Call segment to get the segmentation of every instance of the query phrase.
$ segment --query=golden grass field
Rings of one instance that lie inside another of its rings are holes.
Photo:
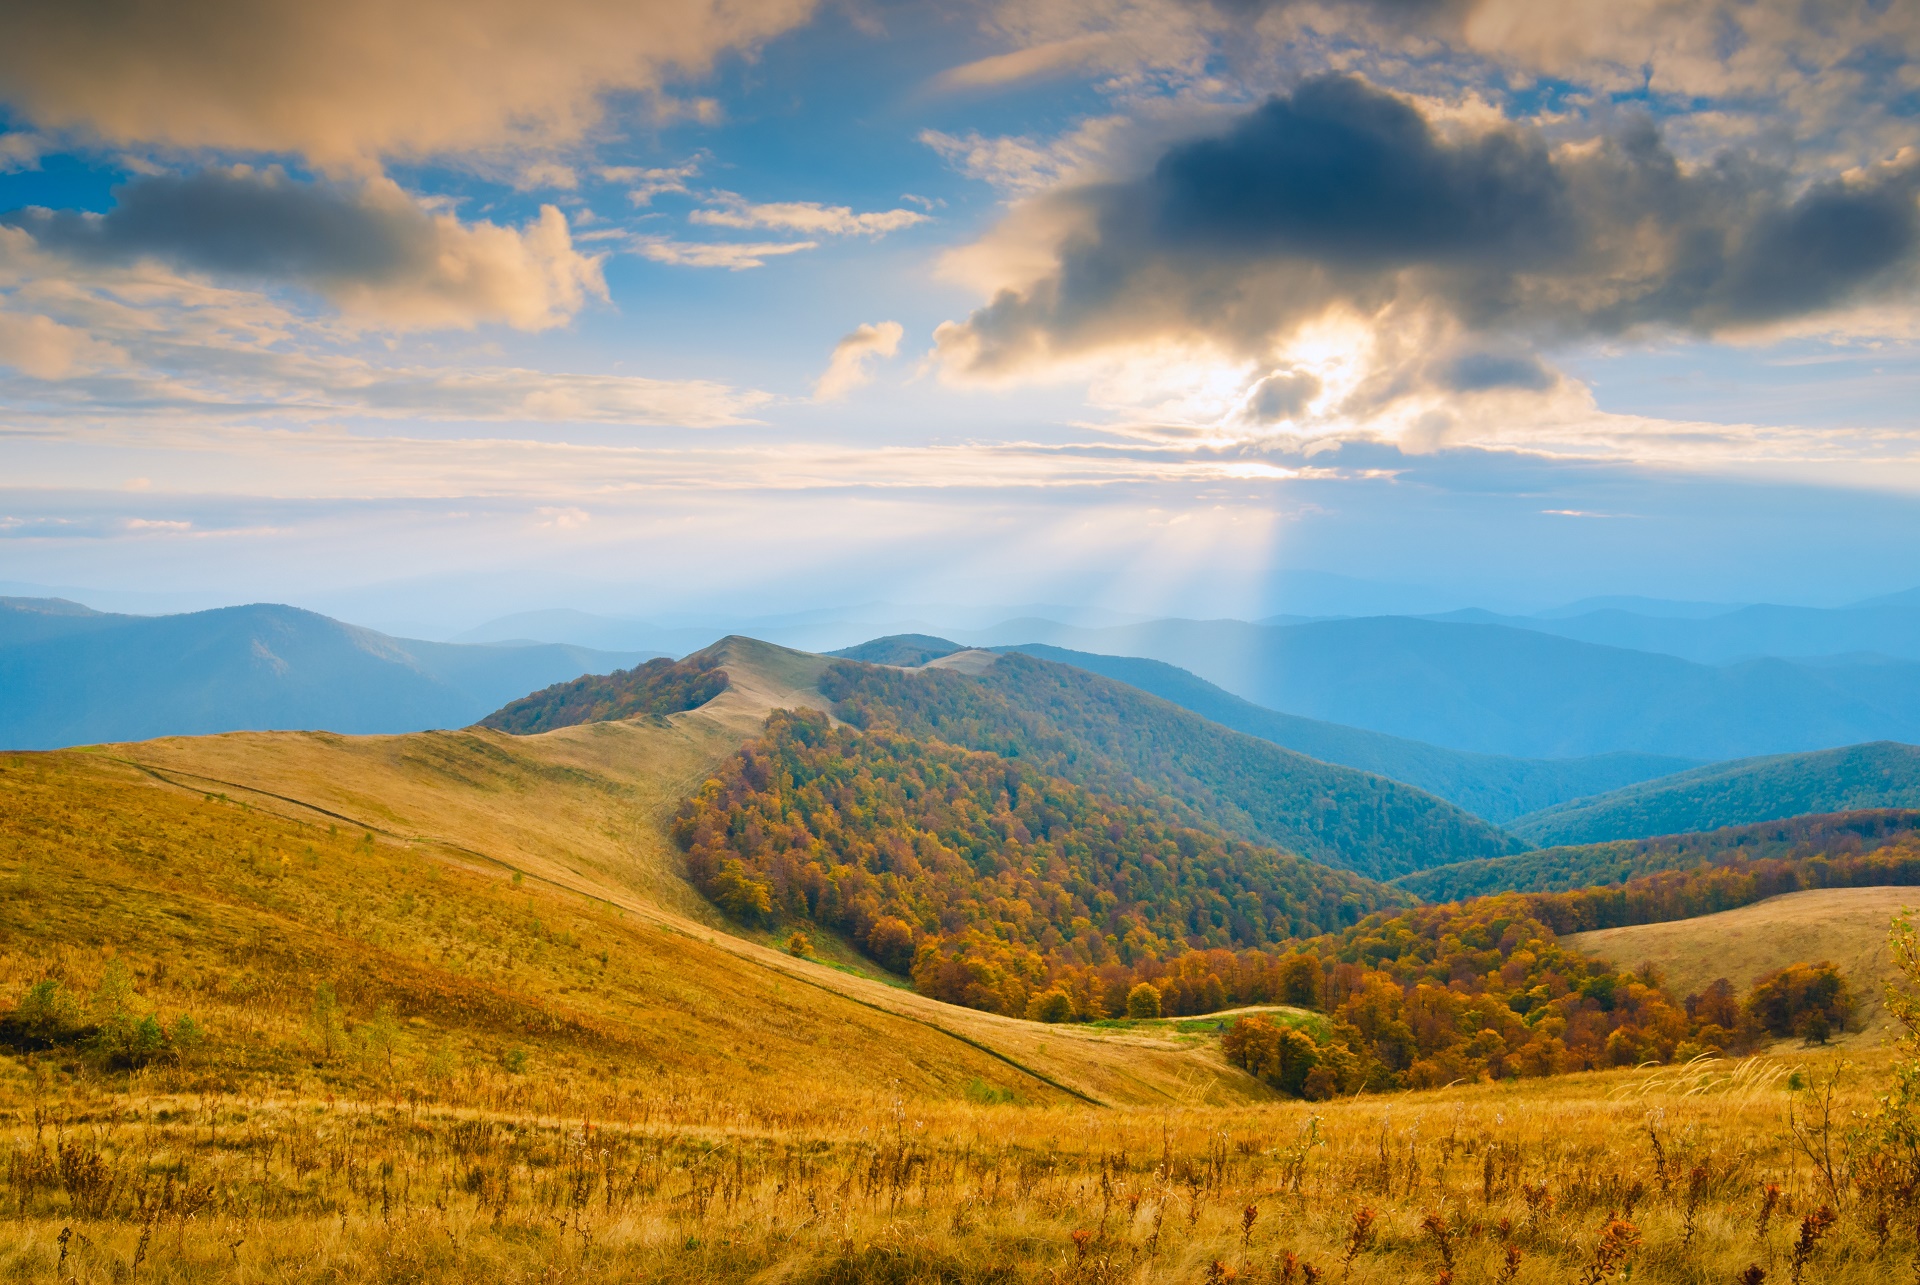
[[[1897,973],[1887,947],[1887,926],[1896,915],[1920,906],[1920,889],[1868,887],[1805,891],[1774,897],[1749,906],[1688,920],[1570,934],[1564,943],[1630,969],[1651,961],[1679,996],[1699,992],[1717,978],[1728,977],[1742,993],[1762,975],[1791,961],[1829,961],[1839,966],[1852,983],[1859,1005],[1857,1025],[1868,1039],[1885,1039],[1893,1029],[1880,998]]]
[[[1916,1277],[1913,1210],[1860,1194],[1843,1130],[1885,1082],[1887,1046],[1779,1050],[1751,1061],[1470,1085],[1309,1106],[1283,1100],[1223,1060],[1208,1020],[1053,1027],[949,1007],[907,992],[826,941],[814,961],[727,932],[685,882],[663,824],[680,797],[781,703],[817,703],[818,659],[739,642],[727,662],[735,687],[700,712],[516,738],[477,731],[360,738],[292,733],[223,736],[0,758],[0,1011],[47,976],[82,1002],[124,969],[134,1011],[195,1018],[206,1037],[138,1069],[113,1069],[64,1049],[0,1055],[0,1279],[49,1281],[1286,1282],[1730,1281],[1752,1265],[1776,1281],[1873,1282]],[[1829,1128],[1807,1133],[1808,1086],[1832,1083]],[[1803,1220],[1826,1204],[1839,1220],[1795,1254]]]

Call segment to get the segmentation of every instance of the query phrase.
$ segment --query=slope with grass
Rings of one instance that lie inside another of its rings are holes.
[[[481,721],[480,726],[522,735],[586,723],[624,720],[649,715],[662,716],[695,708],[707,703],[727,687],[726,671],[704,661],[678,662],[658,657],[632,669],[605,675],[586,675],[567,683],[557,684],[510,703]]]
[[[1324,763],[1214,724],[1176,705],[1101,676],[1022,654],[964,650],[916,672],[836,661],[821,684],[839,716],[858,727],[893,726],[910,735],[1027,759],[1047,772],[1120,797],[1156,797],[1181,801],[1202,817],[1239,835],[1374,878],[1387,878],[1435,864],[1510,852],[1519,845],[1487,823],[1427,793],[1382,777]]]
[[[1808,816],[1701,832],[1540,849],[1509,856],[1454,864],[1402,877],[1392,882],[1426,901],[1441,902],[1506,892],[1553,892],[1620,883],[1654,873],[1768,859],[1802,860],[1859,854],[1909,839],[1920,827],[1920,810],[1866,810]]]
[[[1606,960],[1624,970],[1652,964],[1676,994],[1700,994],[1716,979],[1725,977],[1742,991],[1765,974],[1800,961],[1831,961],[1847,978],[1858,1006],[1856,1024],[1873,1039],[1889,1038],[1894,1028],[1884,1004],[1885,987],[1898,976],[1888,945],[1888,930],[1894,917],[1920,906],[1920,888],[1865,887],[1817,889],[1787,894],[1723,912],[1675,921],[1569,934],[1559,939],[1563,946]]]
[[[1530,812],[1698,766],[1687,759],[1625,751],[1571,759],[1528,759],[1455,750],[1372,731],[1274,711],[1245,700],[1178,667],[1147,658],[1103,655],[1038,644],[993,649],[1019,652],[1092,672],[1136,687],[1222,725],[1316,759],[1365,771],[1413,785],[1499,826]]]
[[[141,617],[100,613],[61,600],[0,600],[0,748],[36,748],[248,729],[323,728],[344,733],[375,733],[462,726],[518,694],[586,673],[607,671],[643,658],[562,645],[468,646],[394,638],[290,607],[260,604],[171,616]]]
[[[1811,814],[1868,809],[1920,809],[1920,747],[1889,741],[1806,753],[1770,756],[1709,765],[1586,799],[1576,800],[1517,819],[1508,829],[1538,847],[1585,844],[1716,829]]]
[[[389,737],[347,737],[299,733],[239,734],[111,746],[102,752],[198,791],[226,794],[262,813],[421,845],[524,875],[711,947],[792,983],[826,989],[856,1006],[911,1020],[1020,1066],[1089,1099],[1107,1102],[1240,1098],[1263,1091],[1212,1053],[1132,1034],[1046,1026],[943,1004],[878,978],[856,953],[829,937],[816,943],[824,962],[792,958],[770,934],[730,931],[712,905],[687,880],[684,860],[667,832],[675,808],[761,728],[774,708],[824,710],[829,703],[817,685],[830,660],[746,639],[730,638],[702,654],[728,674],[728,687],[699,709],[666,716],[572,726],[537,735],[515,736],[486,729]]]

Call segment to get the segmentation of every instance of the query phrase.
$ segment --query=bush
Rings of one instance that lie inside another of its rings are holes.
[[[47,978],[32,985],[9,1016],[0,1020],[0,1042],[24,1050],[44,1049],[79,1040],[91,1032],[82,1025],[78,1003],[55,981]]]
[[[1073,1015],[1072,999],[1063,991],[1055,989],[1037,993],[1029,1001],[1026,1012],[1028,1020],[1050,1023],[1058,1023],[1070,1020]]]
[[[742,860],[736,858],[725,861],[709,882],[706,891],[719,908],[731,918],[747,924],[758,924],[769,918],[771,913],[771,899],[769,887],[765,882],[751,878]]]
[[[1161,992],[1150,983],[1142,982],[1133,987],[1128,993],[1126,1004],[1126,1016],[1135,1019],[1154,1019],[1161,1016]]]
[[[803,932],[795,931],[790,935],[785,944],[786,951],[792,956],[802,958],[809,956],[812,952],[812,945],[809,937]]]
[[[1755,983],[1745,1004],[1750,1023],[1776,1037],[1799,1035],[1813,1042],[1824,1042],[1835,1030],[1843,1030],[1852,1016],[1854,1002],[1844,977],[1833,964],[1824,962],[1814,964],[1800,963],[1772,972]]]

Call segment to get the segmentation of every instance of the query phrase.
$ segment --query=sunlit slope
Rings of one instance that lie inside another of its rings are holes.
[[[1697,994],[1717,978],[1728,977],[1742,992],[1765,973],[1798,962],[1828,961],[1840,966],[1853,987],[1863,1028],[1876,1039],[1887,1035],[1891,1024],[1883,1005],[1884,987],[1897,976],[1885,944],[1890,923],[1903,909],[1920,907],[1920,888],[1824,889],[1787,894],[1734,910],[1679,921],[1570,934],[1560,941],[1628,969],[1649,961],[1662,970],[1676,995]]]
[[[318,827],[354,825],[484,869],[520,870],[558,890],[580,893],[676,936],[693,935],[733,961],[835,993],[840,1001],[929,1024],[948,1038],[984,1045],[1066,1089],[1100,1101],[1232,1100],[1266,1093],[1207,1048],[1186,1048],[1151,1038],[1042,1026],[944,1005],[887,984],[830,969],[732,935],[684,877],[681,857],[665,832],[670,814],[719,762],[758,732],[771,708],[826,705],[813,684],[826,660],[749,640],[729,639],[713,648],[729,675],[729,688],[700,709],[662,718],[583,725],[523,738],[484,730],[366,738],[296,733],[240,734],[105,747],[99,752],[201,792],[216,792]],[[727,1004],[728,981],[707,992],[714,1004]]]

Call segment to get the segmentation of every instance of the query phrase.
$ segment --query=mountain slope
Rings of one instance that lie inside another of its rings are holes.
[[[1266,709],[1238,697],[1186,671],[1160,661],[1073,651],[1039,643],[994,650],[1013,650],[1103,675],[1174,703],[1216,723],[1310,757],[1384,776],[1422,789],[1496,824],[1569,800],[1592,795],[1697,766],[1691,760],[1626,752],[1557,761],[1470,753]]]
[[[1920,830],[1920,811],[1869,810],[1804,816],[1708,831],[1544,848],[1508,856],[1443,866],[1395,879],[1393,883],[1432,903],[1509,892],[1554,892],[1621,883],[1644,875],[1752,860],[1850,854],[1873,851]]]
[[[1887,741],[1811,753],[1769,756],[1710,765],[1534,813],[1512,822],[1511,831],[1539,847],[1590,843],[1701,831],[1809,814],[1880,808],[1920,808],[1920,747]]]
[[[1272,628],[1231,621],[1168,621],[1104,630],[1067,630],[995,639],[1007,644],[1038,641],[1109,654],[1145,656],[1182,667],[1256,705],[1467,751],[1531,758],[1574,758],[1626,750],[1707,761],[1816,749],[1879,739],[1920,740],[1920,663],[1869,658],[1797,663],[1772,658],[1708,667],[1674,657],[1586,643],[1506,626],[1382,617],[1324,621]]]
[[[235,730],[308,727],[360,734],[465,725],[515,695],[596,669],[610,669],[638,658],[554,645],[510,647],[466,646],[397,639],[287,606],[255,605],[172,616],[138,617],[92,612],[63,602],[0,601],[0,747],[30,748]]]
[[[1239,835],[1379,879],[1436,864],[1512,851],[1517,844],[1488,824],[1431,795],[1382,777],[1314,760],[1209,722],[1169,702],[1097,675],[1019,653],[968,651],[946,657],[917,672],[836,661],[821,681],[839,716],[861,728],[889,724],[913,735],[1036,761],[1045,771],[1120,797],[1133,797],[1142,788],[1190,804],[1199,814]]]

